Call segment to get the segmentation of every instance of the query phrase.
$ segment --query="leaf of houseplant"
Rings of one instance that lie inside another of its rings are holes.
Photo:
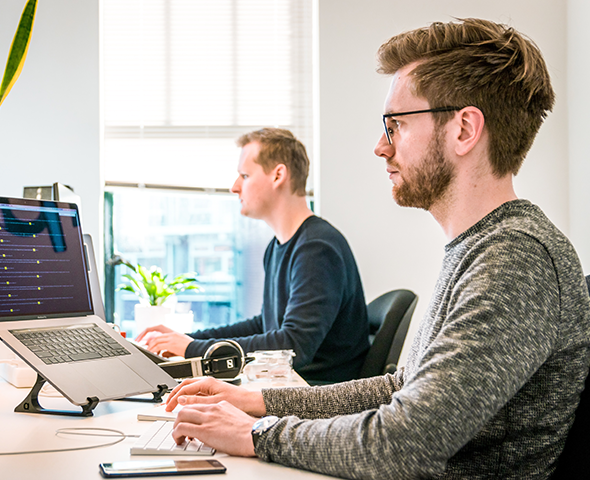
[[[186,290],[199,290],[199,286],[193,285],[198,282],[197,277],[195,273],[187,273],[179,275],[170,283],[167,282],[168,275],[164,275],[160,267],[152,266],[149,270],[138,263],[135,267],[127,262],[122,262],[134,271],[136,275],[126,274],[122,276],[129,281],[129,284],[122,284],[118,286],[117,290],[123,290],[135,293],[140,299],[141,304],[144,301],[153,306],[160,306],[164,304],[169,297]]]
[[[37,0],[28,0],[23,11],[19,24],[12,43],[4,73],[4,76],[0,85],[0,105],[1,105],[21,73],[27,54],[32,32],[33,25],[37,7]]]

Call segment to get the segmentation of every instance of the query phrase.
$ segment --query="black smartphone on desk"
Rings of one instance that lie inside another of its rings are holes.
[[[101,463],[99,466],[101,475],[106,478],[140,477],[149,476],[160,476],[183,475],[226,473],[226,467],[216,460],[153,460],[125,461],[109,463]]]

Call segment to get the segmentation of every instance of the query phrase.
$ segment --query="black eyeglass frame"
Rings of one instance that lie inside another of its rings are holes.
[[[430,109],[413,111],[396,113],[383,114],[383,122],[387,140],[390,145],[392,144],[392,140],[388,131],[386,120],[386,118],[403,116],[416,114],[427,113],[449,112],[454,111],[458,111],[465,107],[447,106],[445,107],[441,107]]]

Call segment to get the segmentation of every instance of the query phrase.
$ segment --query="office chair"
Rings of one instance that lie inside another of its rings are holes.
[[[412,291],[400,289],[388,292],[376,298],[367,305],[371,346],[360,372],[359,378],[366,378],[395,372],[401,351],[418,298]]]
[[[557,461],[557,467],[550,480],[577,480],[588,479],[590,476],[590,457],[589,453],[590,439],[590,377],[586,377],[585,387],[581,395],[580,402],[575,413],[575,420],[567,437],[564,449]],[[586,281],[590,291],[590,275],[587,275]]]

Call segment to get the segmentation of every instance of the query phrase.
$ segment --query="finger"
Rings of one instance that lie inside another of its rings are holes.
[[[166,402],[165,411],[170,412],[174,411],[174,409],[178,406],[178,402],[176,397],[172,398],[170,396]]]
[[[178,400],[179,396],[188,396],[199,393],[199,386],[194,384],[198,383],[201,379],[186,379],[179,385],[174,388],[167,398],[167,402],[166,411],[172,411],[178,404]]]
[[[201,395],[195,394],[197,395],[180,395],[177,399],[177,403],[182,406],[193,405],[208,405],[218,403],[219,399],[215,396],[209,396]]]
[[[138,342],[141,342],[148,333],[150,333],[150,328],[144,330],[134,339]]]
[[[205,422],[207,412],[211,410],[215,406],[203,405],[190,405],[179,410],[176,416],[175,422],[174,424],[176,429],[180,424],[196,425],[201,425]],[[185,428],[183,431],[185,435],[193,438],[197,433],[189,434]]]
[[[156,346],[151,344],[147,344],[146,347],[149,351],[158,354],[161,350],[161,348],[160,347],[156,345]]]
[[[166,334],[165,334],[150,338],[147,342],[147,346],[149,350],[155,352],[159,352],[164,350],[168,350],[170,345],[169,339],[168,339]]]
[[[182,388],[187,385],[197,382],[200,379],[191,378],[189,379],[185,379],[172,390],[169,397],[173,395],[177,392]]]
[[[180,445],[184,442],[186,438],[198,438],[199,430],[199,425],[193,422],[189,423],[185,422],[178,422],[173,430],[172,435],[176,443]]]
[[[161,329],[162,325],[160,325],[156,326],[148,327],[141,332],[136,339],[136,341],[139,341],[144,338],[146,334],[153,332],[157,332],[162,331]]]
[[[168,398],[167,403],[170,407],[170,409],[174,409],[178,403],[178,399],[183,396],[188,396],[190,397],[201,394],[196,386],[188,385],[181,388],[175,392],[171,392]]]
[[[160,335],[149,339],[147,343],[151,351],[163,352],[165,351],[170,352],[170,356],[178,355],[180,350],[177,345],[175,335],[173,334],[162,334]]]

